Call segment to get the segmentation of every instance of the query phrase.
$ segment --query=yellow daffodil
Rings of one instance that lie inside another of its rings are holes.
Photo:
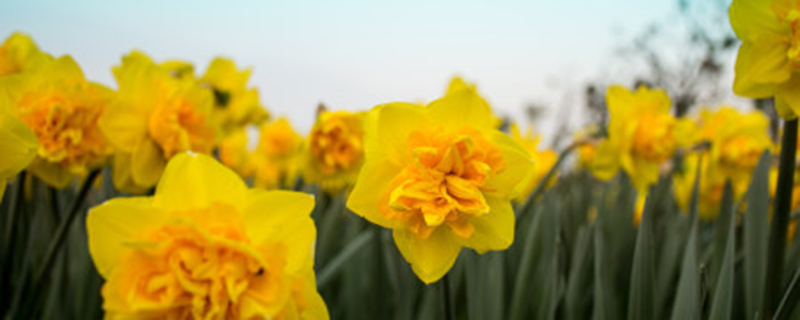
[[[35,175],[50,185],[59,188],[66,187],[75,175],[82,175],[104,163],[113,150],[98,125],[98,121],[112,98],[112,92],[104,86],[87,81],[77,63],[70,56],[64,56],[58,59],[42,63],[39,67],[3,84],[0,89],[5,91],[5,103],[9,105],[8,110],[31,129],[37,138],[39,146],[36,157],[28,169]]]
[[[4,155],[0,159],[0,202],[2,201],[3,195],[7,184],[7,180],[13,177],[27,166],[34,158],[38,149],[36,137],[28,127],[10,114],[4,111],[0,105],[0,154]]]
[[[313,250],[316,234],[315,226],[309,215],[314,206],[313,196],[295,192],[251,190],[231,171],[205,155],[183,153],[174,157],[167,166],[153,197],[142,197],[113,199],[90,210],[87,219],[89,249],[95,266],[106,281],[102,289],[103,307],[109,318],[149,319],[328,319],[327,308],[317,292],[313,267]]]
[[[364,117],[363,113],[344,111],[327,111],[323,110],[319,114],[316,122],[306,140],[304,153],[305,161],[303,176],[306,182],[319,184],[323,190],[332,193],[338,192],[344,188],[350,186],[355,182],[364,159],[363,140],[364,130],[363,125]]]
[[[243,127],[230,133],[221,140],[219,148],[219,158],[222,163],[236,172],[242,177],[246,178],[252,175],[253,171],[250,152],[248,148],[248,136],[246,131]]]
[[[751,174],[764,151],[773,149],[773,144],[769,134],[769,120],[763,113],[755,111],[744,114],[735,109],[728,107],[722,107],[715,111],[705,109],[700,112],[700,123],[699,138],[710,142],[708,175],[721,176],[715,180],[731,179],[735,181],[749,180]]]
[[[735,33],[742,42],[735,65],[735,77],[733,87],[734,92],[739,95],[752,98],[760,98],[775,97],[776,108],[780,116],[786,119],[795,119],[800,111],[800,62],[800,3],[790,0],[734,0],[730,6],[729,17],[731,25]]]
[[[251,73],[250,69],[239,71],[233,61],[218,57],[212,61],[205,73],[200,79],[201,83],[208,86],[213,90],[215,98],[214,118],[224,133],[243,127],[249,124],[259,124],[266,120],[270,115],[260,103],[257,89],[247,87],[247,83]]]
[[[6,39],[0,48],[0,77],[17,74],[28,71],[39,65],[52,59],[52,57],[40,50],[29,36],[21,33],[14,33]]]
[[[697,169],[698,165],[702,166],[701,171],[702,177],[699,182],[698,191],[698,216],[702,219],[708,221],[715,220],[718,215],[721,202],[724,191],[726,179],[724,176],[712,174],[710,170],[712,159],[710,159],[709,152],[705,152],[702,156],[702,163],[699,163],[701,154],[695,153],[688,154],[684,157],[682,169],[673,175],[673,190],[676,201],[683,213],[688,213],[691,197],[697,177]],[[731,180],[734,199],[739,199],[746,191],[749,185],[749,180]]]
[[[539,150],[539,143],[542,137],[538,134],[534,135],[531,129],[528,129],[525,135],[521,134],[517,124],[512,123],[510,127],[510,137],[529,154],[534,163],[534,170],[531,170],[527,185],[522,190],[522,191],[515,200],[519,202],[524,201],[542,180],[548,172],[555,164],[558,158],[558,153],[551,149]],[[547,183],[548,188],[556,181],[556,174]]]
[[[610,118],[608,126],[608,137],[597,146],[591,171],[599,178],[605,180],[613,178],[620,168],[627,172],[638,192],[646,192],[649,187],[658,180],[661,165],[672,158],[677,148],[689,145],[693,138],[693,125],[690,121],[674,118],[669,112],[671,101],[664,90],[652,90],[641,86],[634,92],[620,86],[611,86],[606,95]]]
[[[347,207],[372,222],[392,230],[395,243],[418,277],[425,283],[437,281],[452,267],[462,247],[471,248],[481,253],[491,250],[503,250],[513,242],[515,218],[510,201],[523,187],[534,166],[530,156],[507,135],[495,129],[492,116],[484,101],[471,90],[460,90],[431,103],[426,107],[408,103],[392,103],[376,107],[369,113],[365,139],[366,162],[348,201]]]
[[[253,165],[255,172],[254,186],[262,188],[271,189],[291,186],[297,178],[299,166],[299,158],[303,143],[303,139],[292,127],[288,120],[284,118],[280,118],[275,121],[262,126],[258,145],[255,152],[252,157]]]
[[[753,170],[764,151],[773,149],[772,142],[768,134],[768,118],[759,112],[742,113],[730,107],[722,107],[714,111],[706,109],[700,111],[697,138],[709,142],[708,150],[698,150],[703,153],[698,206],[699,216],[706,220],[714,220],[717,216],[726,181],[730,180],[734,191],[734,199],[739,199],[747,190]],[[676,173],[673,185],[676,199],[683,212],[687,212],[696,177],[699,155],[695,153],[685,157],[681,172]]]
[[[117,150],[114,161],[114,183],[118,189],[130,192],[140,192],[155,185],[169,159],[180,152],[191,151],[209,154],[216,145],[217,139],[217,130],[210,118],[213,105],[213,96],[210,90],[202,87],[195,81],[176,78],[164,69],[160,68],[144,54],[135,52],[123,58],[122,65],[114,69],[119,89],[116,97],[101,120],[101,127]]]

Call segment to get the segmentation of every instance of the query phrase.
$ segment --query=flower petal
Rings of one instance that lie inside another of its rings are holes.
[[[38,148],[38,144],[37,139],[33,132],[23,123],[10,115],[5,113],[0,113],[0,154],[3,154],[0,158],[0,180],[4,180],[13,176],[26,167],[36,155]]]
[[[165,223],[169,218],[164,212],[153,206],[151,198],[139,197],[135,198],[119,198],[110,200],[90,210],[87,216],[87,228],[89,249],[94,262],[99,272],[104,278],[108,278],[127,249],[126,245],[139,239],[148,229]]]
[[[429,284],[438,280],[444,276],[453,266],[461,249],[461,245],[458,240],[447,228],[439,227],[426,239],[421,239],[414,233],[406,229],[396,229],[393,233],[393,237],[398,248],[402,255],[411,265],[414,272],[424,283]]]
[[[355,213],[365,218],[371,222],[387,228],[396,228],[401,225],[397,222],[392,220],[386,219],[381,212],[379,207],[381,198],[388,192],[388,188],[393,179],[401,169],[394,166],[388,161],[368,161],[362,169],[355,186],[350,195],[347,202],[347,207]]]
[[[474,234],[465,241],[464,246],[474,249],[481,254],[490,250],[502,250],[506,249],[513,243],[515,227],[515,216],[511,205],[509,201],[496,198],[497,197],[486,197],[486,200],[491,210],[488,214],[472,218],[470,222],[474,228]]]
[[[411,155],[407,145],[410,133],[415,130],[426,126],[426,110],[423,106],[407,103],[391,103],[379,106],[368,114],[365,137],[365,160],[370,161],[378,161],[387,156],[395,165],[400,166],[410,162]]]
[[[132,154],[131,165],[131,169],[132,176],[137,185],[145,188],[149,188],[155,185],[163,173],[166,162],[160,149],[152,139],[142,139]]]
[[[785,119],[793,119],[800,115],[800,89],[800,75],[795,75],[790,80],[778,87],[776,94],[776,109],[781,117]]]
[[[154,205],[168,211],[179,210],[186,210],[192,208],[205,208],[214,203],[223,203],[232,205],[239,209],[243,209],[247,199],[247,188],[243,181],[232,171],[225,167],[209,156],[201,154],[189,153],[181,153],[172,158],[167,165],[158,184],[154,198]],[[238,211],[243,214],[244,210]]]
[[[509,198],[518,195],[526,186],[528,181],[533,177],[535,164],[529,154],[524,150],[507,135],[495,130],[491,135],[492,140],[497,146],[502,153],[505,163],[505,167],[502,172],[486,181],[485,189],[489,191],[485,193],[502,198]]]
[[[743,43],[739,50],[735,66],[735,76],[733,88],[735,93],[739,95],[754,98],[762,98],[771,96],[775,93],[777,84],[783,83],[789,80],[792,73],[787,60],[787,47],[778,38],[766,38],[753,43],[747,42]]]
[[[754,40],[764,34],[781,34],[781,24],[772,6],[773,0],[736,0],[732,2],[729,11],[729,18],[731,26],[738,37],[745,42]]]
[[[243,221],[248,238],[257,246],[265,243],[276,242],[281,242],[289,245],[286,270],[293,273],[313,260],[314,244],[316,237],[316,229],[310,214],[314,207],[314,197],[304,193],[288,191],[268,191],[257,189],[249,190],[249,198],[243,214]]]
[[[441,124],[450,129],[458,129],[467,125],[482,129],[493,129],[495,124],[491,109],[484,99],[475,92],[471,90],[459,90],[432,102],[428,106],[431,118],[435,123]]]

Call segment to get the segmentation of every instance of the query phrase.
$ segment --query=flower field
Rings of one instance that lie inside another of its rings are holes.
[[[800,319],[800,235],[795,234],[800,215],[800,164],[797,160],[800,94],[800,5],[795,1],[734,0],[729,9],[730,26],[740,43],[734,68],[733,94],[770,105],[767,109],[720,104],[678,111],[684,100],[659,86],[611,84],[601,91],[602,118],[570,133],[568,142],[548,147],[534,127],[496,112],[477,83],[454,76],[434,100],[386,102],[360,112],[318,106],[311,129],[299,132],[291,121],[267,110],[250,78],[252,71],[223,56],[213,59],[203,71],[184,60],[157,61],[143,51],[131,50],[109,69],[115,88],[90,80],[73,57],[44,52],[26,32],[9,33],[0,47],[0,315],[4,319],[716,319]]]

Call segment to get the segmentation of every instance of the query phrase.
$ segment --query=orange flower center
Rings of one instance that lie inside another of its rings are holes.
[[[100,93],[93,90],[88,84],[81,82],[66,82],[53,87],[49,87],[25,93],[18,103],[19,119],[29,126],[35,134],[39,143],[38,156],[49,162],[60,164],[73,173],[78,174],[84,173],[87,167],[99,164],[112,150],[98,127],[97,122],[104,109],[105,99]]]
[[[635,131],[632,148],[635,154],[640,157],[647,160],[659,163],[663,162],[673,155],[676,146],[676,142],[673,133],[674,119],[668,114],[646,114],[640,118]]]
[[[281,121],[273,124],[268,127],[264,128],[260,137],[258,149],[265,153],[265,155],[272,157],[284,157],[294,154],[300,146],[302,138],[295,132],[287,122]]]
[[[257,250],[250,244],[241,226],[235,227],[229,222],[233,208],[226,205],[216,204],[204,209],[192,210],[177,214],[188,217],[187,221],[206,221],[205,224],[196,225],[188,222],[178,222],[152,230],[139,242],[129,244],[135,249],[124,257],[122,262],[109,279],[102,290],[108,310],[124,313],[151,313],[158,318],[181,319],[238,319],[241,313],[239,305],[245,297],[270,306],[283,303],[290,293],[292,284],[281,276],[286,262],[286,247],[278,246]],[[190,217],[213,217],[211,222]]]
[[[160,146],[166,158],[170,158],[175,154],[189,150],[202,153],[208,153],[212,150],[215,140],[215,134],[212,128],[207,124],[206,117],[202,114],[191,104],[182,97],[169,97],[158,103],[149,119],[149,131],[151,136]]]
[[[310,150],[317,166],[323,174],[334,174],[342,171],[346,171],[355,167],[361,162],[363,155],[363,146],[362,144],[363,132],[360,127],[347,119],[347,116],[331,116],[323,121],[313,129],[309,136]]]
[[[501,152],[477,131],[466,128],[450,133],[443,133],[439,130],[413,132],[408,139],[409,151],[413,159],[391,183],[391,187],[384,194],[381,207],[384,215],[389,219],[402,222],[422,239],[427,238],[438,226],[447,225],[456,235],[469,239],[475,229],[469,222],[470,218],[487,214],[490,210],[484,195],[486,181],[503,170],[505,164]]]
[[[766,148],[750,137],[746,136],[737,136],[724,142],[720,149],[720,163],[721,165],[730,169],[749,173],[754,169],[761,155]]]

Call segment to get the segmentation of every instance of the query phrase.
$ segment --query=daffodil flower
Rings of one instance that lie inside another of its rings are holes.
[[[239,128],[252,124],[257,125],[262,123],[269,118],[269,114],[259,101],[258,91],[253,88],[248,88],[247,83],[251,74],[251,69],[239,71],[232,60],[218,57],[213,60],[204,74],[199,80],[203,85],[207,85],[213,90],[215,98],[214,119],[225,134]]]
[[[669,112],[671,101],[664,90],[652,90],[642,86],[634,92],[620,86],[611,86],[606,95],[610,118],[608,126],[608,137],[599,144],[595,153],[592,166],[593,174],[603,180],[612,179],[621,168],[628,174],[639,193],[645,193],[649,187],[657,181],[660,173],[660,166],[672,158],[679,147],[688,146],[694,139],[694,124],[690,121],[673,117]]]
[[[321,111],[305,143],[303,177],[307,182],[319,184],[324,190],[330,193],[335,193],[347,187],[352,186],[358,176],[363,162],[364,154],[363,140],[364,130],[364,114],[359,112],[341,111]]]
[[[366,127],[365,144],[366,161],[348,201],[347,207],[371,222],[392,230],[394,240],[400,252],[423,282],[430,283],[442,278],[453,265],[462,247],[471,248],[481,253],[491,250],[504,250],[513,242],[515,217],[509,200],[522,190],[533,166],[530,156],[507,135],[495,129],[494,119],[485,101],[470,90],[460,90],[431,103],[427,107],[406,103],[392,103],[376,107],[369,113]]]
[[[62,188],[66,187],[76,175],[86,175],[89,170],[104,165],[113,150],[99,126],[98,121],[113,96],[113,92],[100,84],[87,81],[77,63],[70,56],[65,56],[45,62],[35,69],[16,76],[0,85],[0,94],[9,106],[8,110],[33,131],[39,144],[37,155],[28,170],[51,186]]]
[[[795,119],[800,111],[800,5],[796,1],[784,0],[734,0],[730,6],[729,17],[732,28],[742,43],[736,59],[733,89],[736,94],[752,98],[762,98],[775,97],[776,108],[780,116],[786,119]]]
[[[309,215],[314,206],[313,196],[295,192],[249,189],[237,175],[206,155],[182,153],[172,158],[166,168],[153,197],[141,197],[113,199],[91,209],[87,218],[89,249],[96,268],[106,281],[102,289],[104,311],[110,318],[212,319],[328,319],[326,305],[317,292],[313,267],[313,250],[316,234],[315,226]]]
[[[202,153],[210,153],[217,143],[218,131],[211,119],[213,104],[213,96],[210,90],[201,86],[195,81],[175,77],[141,53],[134,52],[124,58],[121,66],[115,68],[114,73],[118,83],[119,89],[115,99],[100,120],[101,127],[106,134],[116,150],[114,162],[114,185],[121,190],[131,192],[140,192],[154,186],[160,177],[168,160],[176,154],[187,151]]]

